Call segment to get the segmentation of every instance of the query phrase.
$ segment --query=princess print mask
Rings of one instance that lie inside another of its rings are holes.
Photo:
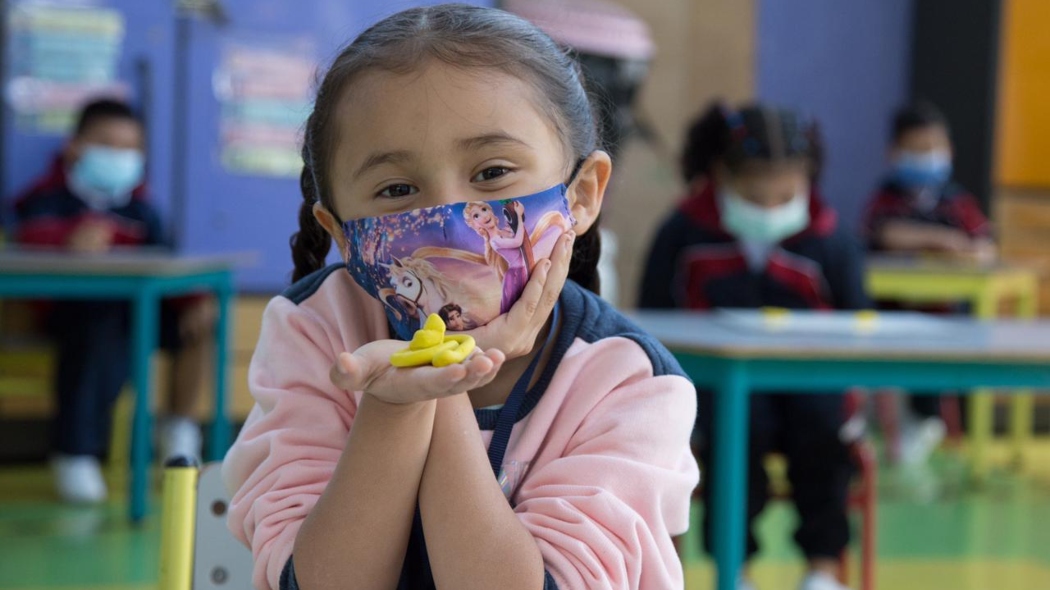
[[[464,202],[344,222],[342,226],[349,251],[347,268],[354,280],[367,292],[382,302],[395,337],[408,341],[432,312],[440,315],[450,331],[467,331],[486,324],[507,311],[520,297],[538,260],[549,258],[559,237],[575,225],[566,196],[566,186],[561,184],[539,193],[511,199]]]

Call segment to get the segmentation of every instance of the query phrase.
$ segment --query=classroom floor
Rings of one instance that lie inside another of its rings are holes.
[[[1025,472],[1021,476],[1000,468],[979,490],[967,485],[963,457],[950,451],[939,453],[926,471],[883,470],[880,480],[878,588],[894,590],[1033,590],[1050,588],[1050,441],[1033,444]],[[140,528],[130,527],[125,518],[125,507],[117,498],[102,508],[69,508],[53,503],[48,472],[39,466],[0,470],[0,590],[154,590],[157,572],[159,527],[156,517],[148,518]],[[760,527],[764,550],[752,571],[759,590],[794,590],[802,570],[790,539],[795,517],[788,505],[776,503],[764,514]],[[687,545],[687,589],[706,590],[711,588],[711,565],[698,556],[694,542]],[[1004,457],[1005,447],[994,450]]]

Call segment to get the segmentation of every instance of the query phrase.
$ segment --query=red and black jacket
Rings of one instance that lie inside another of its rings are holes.
[[[975,197],[960,186],[954,183],[948,183],[941,190],[935,205],[927,210],[920,208],[913,193],[893,181],[888,181],[881,186],[879,190],[871,199],[865,212],[864,229],[869,250],[878,251],[884,249],[878,241],[878,236],[882,226],[888,221],[901,220],[937,225],[962,230],[972,238],[991,238],[991,228]]]
[[[162,227],[157,212],[145,197],[145,188],[141,186],[134,191],[131,201],[124,206],[104,211],[95,211],[69,190],[62,157],[56,157],[47,173],[36,181],[16,199],[14,204],[15,222],[15,241],[24,245],[64,247],[75,229],[83,222],[94,219],[103,219],[114,226],[114,244],[120,246],[158,246],[164,243]]]
[[[751,269],[737,240],[722,227],[715,186],[708,182],[701,190],[687,197],[663,223],[651,247],[640,293],[639,308],[679,308],[701,310],[715,308],[757,308],[771,306],[795,309],[862,309],[869,306],[863,283],[863,259],[859,244],[838,225],[836,213],[824,204],[816,190],[811,194],[809,227],[783,241],[771,253],[764,269],[759,272]]]

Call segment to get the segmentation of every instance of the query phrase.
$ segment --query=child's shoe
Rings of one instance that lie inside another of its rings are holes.
[[[161,443],[162,459],[165,463],[170,459],[178,457],[185,457],[200,462],[202,439],[200,428],[192,419],[184,417],[170,417],[163,425],[161,435]]]
[[[106,500],[107,490],[98,459],[89,455],[56,455],[50,460],[55,479],[56,491],[63,502],[74,504],[97,504]]]
[[[805,577],[799,586],[799,590],[851,590],[843,585],[833,576],[825,572],[812,572]]]

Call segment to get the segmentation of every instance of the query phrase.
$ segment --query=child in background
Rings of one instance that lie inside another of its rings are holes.
[[[597,221],[611,168],[575,63],[550,38],[522,19],[499,10],[463,5],[442,5],[399,12],[366,30],[337,57],[321,83],[304,135],[300,229],[292,241],[296,283],[268,305],[248,381],[257,403],[222,466],[232,498],[228,525],[254,551],[254,587],[317,590],[352,588],[647,589],[683,588],[683,571],[671,538],[687,530],[690,495],[700,476],[689,447],[696,393],[671,355],[597,296]],[[482,350],[460,365],[393,369],[389,356],[404,347],[412,318],[380,299],[395,257],[428,258],[432,272],[408,279],[413,290],[437,280],[449,286],[442,310],[451,302],[480,325],[470,332]],[[485,256],[486,245],[462,217],[467,204],[479,200],[493,209],[522,204],[537,261],[507,313],[500,313],[506,286]],[[333,239],[346,264],[323,266]]]
[[[860,309],[869,305],[862,286],[862,260],[859,248],[837,224],[836,215],[821,199],[815,183],[820,174],[821,150],[816,127],[792,112],[756,105],[731,113],[716,105],[691,126],[681,161],[683,177],[691,191],[660,228],[651,249],[640,294],[640,307],[706,310],[716,308]],[[747,558],[758,552],[753,523],[768,500],[768,480],[763,461],[774,448],[786,454],[793,497],[801,522],[794,538],[808,560],[809,569],[800,587],[804,590],[842,590],[836,578],[839,556],[848,544],[847,493],[853,468],[847,445],[839,436],[846,419],[843,396],[830,394],[752,395],[750,420]],[[709,467],[712,395],[700,392],[698,428],[702,463]],[[705,515],[704,540],[711,547],[710,519]],[[740,589],[753,587],[745,574],[738,585]],[[705,503],[709,500],[712,485],[703,486]]]
[[[974,196],[952,181],[952,145],[947,120],[933,105],[921,102],[902,108],[893,118],[890,169],[880,189],[870,200],[864,222],[869,251],[880,253],[915,253],[930,252],[988,261],[996,258],[996,248],[991,236],[991,227]],[[921,465],[946,435],[946,427],[940,416],[940,395],[909,396],[910,415],[903,416],[900,445],[900,459],[904,465]]]
[[[142,183],[145,169],[145,142],[143,125],[128,105],[114,100],[100,100],[84,106],[73,135],[52,165],[51,170],[15,201],[16,241],[26,246],[57,248],[84,255],[102,253],[117,247],[162,246],[162,228],[156,212],[146,199]],[[107,451],[113,405],[129,374],[129,305],[122,301],[61,301],[51,304],[46,318],[48,331],[57,345],[56,380],[57,407],[52,464],[58,493],[65,502],[93,503],[102,501],[107,494],[98,459]],[[191,416],[209,357],[216,310],[208,297],[192,296],[165,301],[162,311],[161,345],[174,353],[170,413],[160,432],[163,456],[199,456],[201,432]]]
[[[993,259],[996,253],[990,226],[975,197],[951,180],[953,151],[947,119],[934,107],[926,103],[918,103],[900,110],[894,117],[890,153],[890,170],[880,189],[870,200],[864,223],[869,250],[876,252],[935,252],[975,257],[981,260]]]

